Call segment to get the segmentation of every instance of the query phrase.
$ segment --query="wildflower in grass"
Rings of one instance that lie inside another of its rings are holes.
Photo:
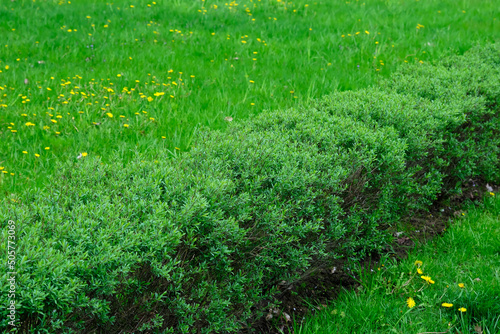
[[[37,158],[41,156],[40,155],[35,153],[35,155]]]
[[[416,260],[414,264],[419,267],[420,266],[424,263],[423,262],[419,260],[417,260],[417,262]]]
[[[466,308],[462,307],[458,309],[459,311],[463,313],[464,312],[466,312]]]
[[[461,288],[464,288],[464,283],[460,283],[457,285]]]
[[[28,154],[28,152],[26,151],[22,151],[23,154]]]
[[[51,122],[56,123],[57,123],[57,121],[52,119],[51,118]]]
[[[30,123],[32,122],[28,122],[24,124],[27,126],[33,126],[36,124]]]
[[[492,196],[494,196],[496,195],[492,192],[488,193]]]
[[[416,304],[413,298],[409,297],[411,298],[408,298],[406,302],[409,308],[413,308]]]
[[[429,283],[429,284],[433,284],[435,283],[431,278],[430,276],[422,276],[420,277]]]
[[[423,271],[419,268],[418,267],[417,272],[418,274],[422,275],[423,273]]]
[[[89,154],[86,152],[84,152],[80,154],[84,157],[85,157]]]
[[[443,303],[442,302],[442,306],[448,308],[454,307],[453,306],[453,304],[449,303],[445,303],[447,302]]]
[[[50,150],[50,147],[45,147],[45,150]]]
[[[128,128],[130,126],[128,124],[124,124],[124,127]]]
[[[113,117],[113,114],[111,113],[106,113],[107,116],[111,118]]]

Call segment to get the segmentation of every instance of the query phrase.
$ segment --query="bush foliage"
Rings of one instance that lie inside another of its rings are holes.
[[[186,333],[228,333],[251,327],[275,301],[273,297],[281,286],[290,287],[339,259],[361,260],[367,253],[383,250],[391,238],[384,230],[412,211],[427,209],[437,198],[459,192],[461,183],[473,177],[499,183],[500,112],[500,50],[496,45],[472,50],[463,56],[452,57],[439,63],[407,66],[377,87],[354,92],[335,93],[296,109],[267,111],[247,121],[233,124],[224,133],[200,128],[191,151],[169,158],[167,154],[156,161],[141,161],[141,156],[125,167],[117,161],[105,165],[97,158],[88,157],[62,165],[59,176],[51,180],[52,187],[42,190],[28,190],[15,200],[1,202],[2,250],[7,251],[8,220],[16,221],[16,294],[18,325],[21,330],[37,332],[69,332],[94,331],[112,333],[125,329],[137,332]],[[0,326],[7,329],[7,309],[2,307]],[[1,305],[8,305],[7,295],[3,293]],[[1,288],[8,292],[7,282],[3,280]]]

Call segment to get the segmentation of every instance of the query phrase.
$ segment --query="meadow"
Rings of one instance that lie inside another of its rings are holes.
[[[154,160],[161,150],[168,149],[173,155],[190,149],[193,134],[200,125],[223,130],[230,121],[243,119],[267,109],[271,110],[302,104],[336,90],[350,90],[376,84],[380,78],[387,77],[401,64],[429,62],[449,54],[462,53],[477,43],[492,42],[498,38],[500,11],[495,0],[477,1],[316,1],[248,0],[227,2],[221,1],[117,1],[109,4],[103,1],[23,0],[0,3],[0,31],[2,38],[0,54],[0,188],[3,196],[33,186],[43,187],[47,176],[55,173],[55,162],[99,156],[105,161],[112,152],[118,152],[124,162],[129,161],[137,151]]]

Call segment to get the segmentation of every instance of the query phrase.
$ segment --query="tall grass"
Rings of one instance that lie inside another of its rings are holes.
[[[189,149],[193,133],[199,124],[222,130],[231,119],[242,119],[266,109],[285,108],[337,90],[347,90],[375,84],[404,62],[428,62],[451,53],[462,53],[474,44],[498,40],[500,9],[494,0],[476,1],[427,0],[413,1],[374,0],[360,1],[253,0],[229,1],[180,0],[160,1],[81,1],[26,0],[0,3],[0,170],[0,191],[4,194],[35,185],[42,186],[48,174],[54,173],[54,161],[96,155],[106,160],[112,151],[119,151],[124,161],[131,159],[134,151],[141,151],[154,160],[158,150],[168,148],[173,154]]]

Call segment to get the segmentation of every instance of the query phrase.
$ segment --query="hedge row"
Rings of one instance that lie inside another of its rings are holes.
[[[196,134],[195,147],[189,152],[169,159],[166,155],[157,161],[141,161],[141,156],[125,167],[116,160],[108,165],[92,158],[66,163],[47,189],[25,191],[16,202],[3,201],[0,205],[1,250],[7,252],[8,227],[15,225],[16,251],[15,293],[17,328],[23,331],[55,333],[88,332],[118,333],[122,330],[139,333],[232,333],[247,329],[276,303],[273,298],[280,288],[293,286],[319,269],[329,267],[338,259],[358,260],[370,252],[379,251],[392,239],[384,230],[412,211],[426,208],[438,198],[459,191],[461,183],[475,177],[498,183],[500,179],[500,85],[500,47],[487,46],[435,64],[409,65],[378,87],[354,92],[334,93],[300,108],[263,113],[247,121],[233,124],[224,133],[203,128]],[[0,328],[9,330],[9,299],[8,294],[1,294]],[[9,291],[9,281],[2,279],[2,291]],[[12,270],[2,265],[2,274]]]

